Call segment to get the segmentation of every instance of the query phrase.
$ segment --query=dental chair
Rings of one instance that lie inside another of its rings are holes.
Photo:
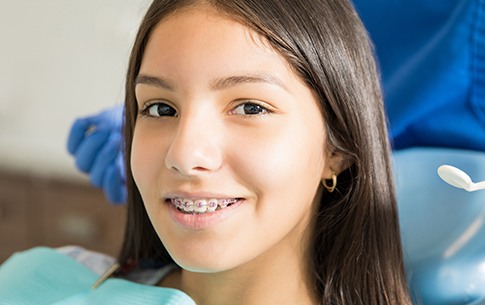
[[[444,164],[455,166],[466,172],[473,181],[485,180],[485,152],[440,148],[412,148],[395,152],[393,156],[405,265],[414,304],[433,305],[485,305],[485,190],[470,192],[452,186],[443,181],[437,174],[438,167]]]

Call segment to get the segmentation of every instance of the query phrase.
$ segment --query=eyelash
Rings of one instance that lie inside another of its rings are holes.
[[[248,116],[255,116],[271,114],[272,112],[266,107],[256,102],[247,100],[246,102],[240,103],[234,108],[229,113],[237,115]],[[161,102],[152,102],[154,103],[149,103],[139,112],[143,115],[149,117],[163,117],[168,116],[173,117],[177,117],[178,115],[177,111],[171,106],[165,103]],[[243,111],[246,111],[248,106],[254,108],[251,110],[257,109],[258,113],[249,114],[243,113],[237,113],[237,109],[243,107]],[[156,108],[157,114],[150,113],[153,106],[158,106],[158,107],[162,106],[167,107],[164,109],[166,114],[160,115],[159,109]]]
[[[140,112],[143,116],[150,117],[155,117],[155,118],[159,117],[163,117],[168,116],[177,117],[178,115],[177,111],[171,106],[166,103],[160,102],[155,102],[151,103],[147,103]],[[157,108],[158,115],[151,114],[150,112],[154,105],[155,106],[162,106],[162,105],[166,107],[165,110],[173,111],[174,112],[172,115],[168,114],[164,115],[160,115]]]
[[[270,114],[273,112],[272,111],[268,109],[268,108],[257,102],[249,100],[245,100],[244,102],[240,103],[234,108],[230,112],[230,113],[238,115],[251,116],[257,116]],[[256,107],[262,112],[260,112],[256,114],[239,114],[235,113],[238,108],[242,107],[245,111],[244,106],[249,106]]]

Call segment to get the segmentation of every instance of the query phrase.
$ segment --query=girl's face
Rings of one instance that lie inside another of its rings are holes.
[[[306,237],[313,216],[314,206],[319,203],[321,195],[321,179],[331,177],[331,159],[326,158],[326,144],[324,123],[317,99],[309,88],[292,72],[284,58],[274,51],[258,35],[239,23],[209,8],[185,8],[166,18],[154,29],[144,54],[136,86],[137,103],[140,110],[134,132],[131,161],[134,178],[156,232],[175,261],[184,269],[201,272],[217,272],[256,262],[267,263],[277,258],[297,257],[303,259]]]

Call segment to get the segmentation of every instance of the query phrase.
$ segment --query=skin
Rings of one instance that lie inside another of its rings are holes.
[[[320,201],[322,194],[321,180],[330,178],[333,171],[340,173],[341,155],[327,152],[324,122],[318,101],[313,93],[293,72],[283,57],[269,47],[263,39],[246,27],[206,6],[197,6],[180,10],[161,21],[152,33],[142,60],[136,92],[139,111],[132,146],[132,172],[155,230],[172,257],[182,269],[165,279],[160,285],[180,289],[188,294],[199,304],[315,304],[307,271],[306,255],[309,227],[315,207]],[[171,204],[166,200],[175,194],[196,198],[207,198],[216,194],[224,198],[244,198],[227,219],[201,229],[187,228],[174,221],[170,214]],[[158,116],[158,110],[164,111],[165,116]],[[254,102],[262,108],[252,106]]]

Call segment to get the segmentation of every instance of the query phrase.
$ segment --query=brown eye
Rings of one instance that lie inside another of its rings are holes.
[[[164,103],[154,103],[147,107],[144,111],[146,115],[153,117],[158,117],[169,116],[173,117],[177,116],[177,111],[172,107]]]
[[[260,105],[255,103],[248,102],[246,103],[241,104],[233,110],[234,115],[235,114],[242,115],[257,115],[269,113],[269,111],[264,107]]]

